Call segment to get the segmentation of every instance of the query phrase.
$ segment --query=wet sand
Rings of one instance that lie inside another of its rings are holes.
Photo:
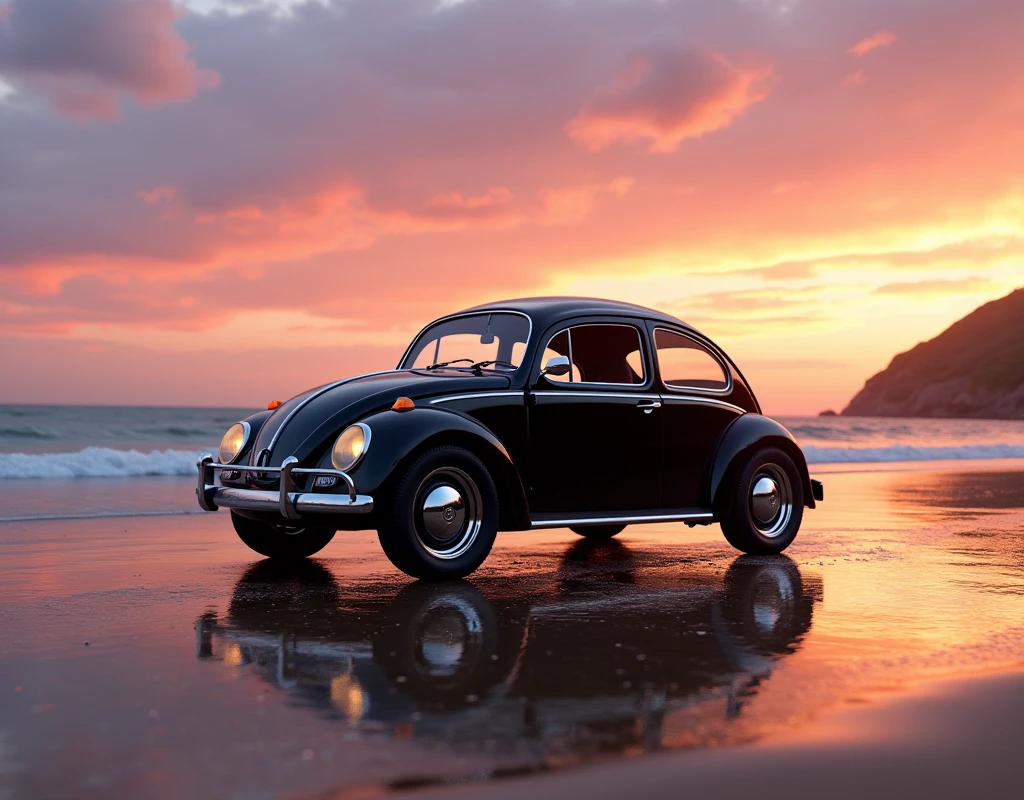
[[[865,472],[826,475],[827,503],[805,517],[805,527],[785,558],[738,558],[714,527],[636,526],[609,543],[593,545],[566,531],[504,535],[486,565],[466,583],[417,585],[391,570],[370,533],[340,534],[319,559],[293,570],[253,559],[235,538],[224,514],[0,523],[0,626],[0,797],[345,796],[458,781],[478,782],[429,792],[510,796],[542,791],[545,796],[677,795],[682,791],[758,794],[901,795],[925,790],[940,796],[1005,796],[1009,780],[1024,777],[1014,753],[1021,734],[1024,647],[1024,466],[1008,462],[981,470]]]
[[[543,797],[613,799],[625,797],[672,798],[686,795],[745,800],[752,795],[769,798],[818,797],[857,800],[867,797],[884,798],[1006,798],[1019,796],[1024,769],[1020,762],[1021,714],[1024,709],[1024,671],[927,683],[911,687],[908,693],[863,699],[849,707],[825,712],[822,717],[794,733],[754,744],[707,751],[665,754],[532,777],[422,791],[416,797],[503,800],[531,795]]]

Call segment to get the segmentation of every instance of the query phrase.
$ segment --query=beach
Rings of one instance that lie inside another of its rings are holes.
[[[0,797],[363,796],[395,789],[502,797],[540,791],[546,796],[677,795],[683,788],[726,796],[805,793],[906,795],[912,786],[939,796],[1008,796],[1023,772],[1010,750],[1019,738],[1024,662],[1024,461],[990,460],[816,466],[812,470],[826,485],[826,501],[806,515],[799,538],[782,558],[742,558],[723,541],[718,527],[634,526],[603,545],[587,542],[565,530],[502,534],[486,565],[464,582],[428,585],[411,582],[387,563],[372,532],[341,534],[317,558],[298,568],[282,568],[256,558],[237,541],[226,515],[192,513],[190,479],[171,476],[5,482],[0,532],[3,650],[0,660]],[[78,519],[71,510],[99,496]]]

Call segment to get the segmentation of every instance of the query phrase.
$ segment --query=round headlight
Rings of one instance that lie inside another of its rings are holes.
[[[231,426],[222,439],[219,448],[219,455],[220,463],[229,464],[235,461],[245,446],[249,438],[250,428],[249,424],[245,422],[240,422]]]
[[[347,427],[340,435],[336,441],[332,451],[332,465],[339,470],[346,471],[352,469],[360,460],[368,448],[370,440],[370,428],[361,422]]]

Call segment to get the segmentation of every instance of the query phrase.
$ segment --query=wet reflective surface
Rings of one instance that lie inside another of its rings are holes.
[[[533,587],[514,580],[488,581],[483,589],[467,582],[408,585],[395,594],[355,597],[345,594],[331,570],[315,562],[293,569],[263,562],[247,570],[237,584],[223,616],[211,611],[197,621],[197,658],[250,669],[271,686],[287,691],[295,703],[355,725],[355,730],[378,731],[383,724],[396,735],[493,755],[514,754],[532,768],[601,753],[640,753],[662,747],[666,721],[684,709],[689,716],[736,717],[746,697],[772,675],[776,662],[795,650],[811,626],[814,602],[821,597],[820,580],[806,579],[790,558],[736,559],[720,580],[707,579],[680,586],[677,579],[639,571],[628,546],[619,542],[578,542],[569,547],[553,583],[542,577]]]
[[[152,797],[275,796],[339,790],[352,792],[556,769],[594,760],[753,741],[798,731],[821,711],[919,678],[1019,666],[1024,659],[1024,475],[1011,463],[1000,470],[834,474],[826,476],[828,501],[811,514],[787,557],[741,558],[722,541],[717,527],[635,526],[609,542],[588,542],[566,531],[505,535],[484,567],[467,582],[412,584],[391,570],[371,534],[339,535],[316,561],[288,568],[249,559],[221,515],[0,524],[0,626],[0,796],[95,797],[134,793]]]

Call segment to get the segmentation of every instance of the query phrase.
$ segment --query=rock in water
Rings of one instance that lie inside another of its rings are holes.
[[[896,356],[887,368],[870,378],[841,414],[848,416],[985,418],[990,419],[1024,419],[1024,287],[1002,298],[985,304],[951,326],[938,336]]]

